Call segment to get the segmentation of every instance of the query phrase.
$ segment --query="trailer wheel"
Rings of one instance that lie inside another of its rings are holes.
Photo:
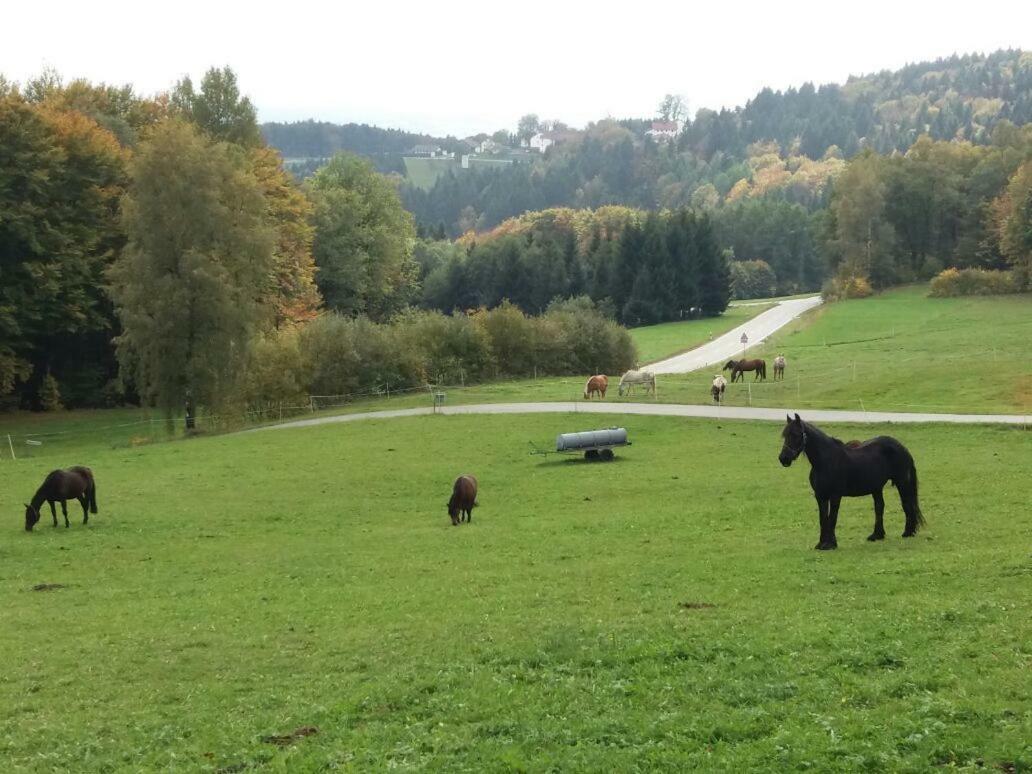
[[[599,450],[589,450],[584,453],[585,460],[590,461],[597,461],[599,458]]]
[[[601,459],[604,461],[612,461],[614,458],[614,453],[612,449],[605,449],[600,452]]]

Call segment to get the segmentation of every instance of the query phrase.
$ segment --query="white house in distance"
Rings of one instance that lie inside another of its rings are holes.
[[[681,130],[681,121],[665,121],[657,120],[652,122],[650,129],[646,131],[646,135],[658,142],[666,142],[675,139]]]
[[[547,148],[554,144],[555,140],[548,135],[551,133],[541,133],[539,132],[531,137],[527,143],[527,147],[533,150],[543,153],[547,150]]]

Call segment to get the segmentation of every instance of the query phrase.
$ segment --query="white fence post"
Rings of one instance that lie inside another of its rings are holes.
[[[16,460],[16,457],[10,433],[7,436],[9,444],[10,452],[11,452],[12,460]]]

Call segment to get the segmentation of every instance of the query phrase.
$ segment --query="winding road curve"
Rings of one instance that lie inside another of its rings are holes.
[[[648,365],[646,369],[657,374],[685,373],[697,370],[711,364],[721,363],[756,345],[805,312],[820,305],[822,301],[820,295],[805,298],[785,300],[704,345],[692,350]],[[743,333],[747,333],[748,343],[743,345],[740,340]]]

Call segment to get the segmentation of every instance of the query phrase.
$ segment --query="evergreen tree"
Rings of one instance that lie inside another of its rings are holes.
[[[699,305],[704,315],[715,316],[725,312],[731,297],[731,279],[727,259],[716,243],[710,222],[706,216],[702,216],[696,223],[695,240],[698,251]]]

